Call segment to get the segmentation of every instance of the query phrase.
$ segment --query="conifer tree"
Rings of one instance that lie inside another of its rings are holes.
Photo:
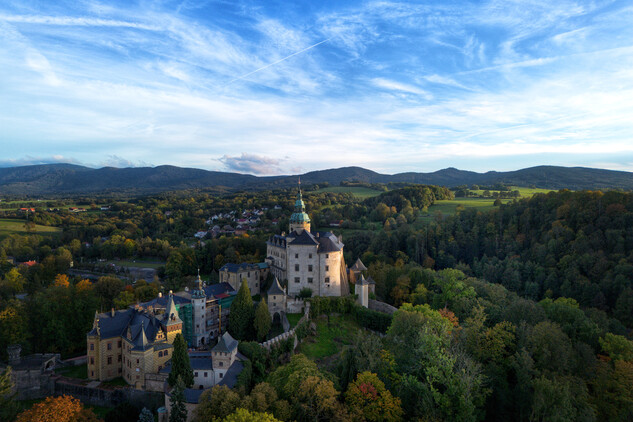
[[[145,407],[144,407],[139,415],[139,417],[138,422],[154,422],[154,418],[153,414],[150,410]]]
[[[254,324],[258,341],[263,340],[270,330],[272,323],[271,317],[269,311],[265,298],[262,298],[255,311]]]
[[[194,379],[187,350],[187,345],[181,333],[178,333],[175,338],[173,344],[174,348],[171,361],[171,371],[168,378],[168,384],[174,387],[179,377],[181,378],[185,387],[192,387]]]
[[[248,285],[244,279],[242,283],[237,295],[230,308],[228,329],[230,334],[235,338],[239,340],[249,340],[253,331],[253,318],[254,316],[253,303],[250,291]]]
[[[187,422],[187,411],[185,401],[184,393],[185,385],[181,377],[178,377],[174,387],[171,393],[170,401],[171,407],[170,411],[169,422]]]

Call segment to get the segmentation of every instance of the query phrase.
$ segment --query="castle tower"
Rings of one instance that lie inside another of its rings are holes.
[[[174,302],[173,294],[170,290],[169,297],[167,307],[166,307],[164,320],[163,322],[166,328],[167,334],[167,343],[173,344],[174,339],[177,334],[182,332],[182,328],[183,322],[179,316],[179,314]]]
[[[364,276],[361,274],[355,285],[355,294],[358,295],[358,302],[362,307],[368,308],[368,303],[369,284],[366,280]]]
[[[196,288],[192,291],[191,298],[192,302],[193,324],[194,342],[196,346],[200,346],[201,344],[205,344],[206,324],[206,295],[203,288],[202,281],[199,274],[196,284]]]
[[[296,201],[295,202],[295,209],[294,213],[290,216],[289,231],[291,232],[296,231],[300,234],[303,230],[310,231],[310,219],[308,215],[305,211],[305,205],[302,199],[302,195],[300,187],[300,179],[298,180],[299,187]]]

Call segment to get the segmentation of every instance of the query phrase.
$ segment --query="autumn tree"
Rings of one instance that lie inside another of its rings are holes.
[[[16,420],[18,422],[30,422],[34,421],[43,422],[97,422],[98,418],[91,409],[85,409],[79,400],[67,395],[55,397],[48,397],[42,402],[34,404],[32,408],[19,414]]]
[[[374,374],[366,371],[359,374],[354,382],[350,384],[345,395],[345,403],[353,420],[358,421],[401,421],[403,414],[400,399],[392,396],[391,392],[386,389],[384,383]]]
[[[68,288],[70,284],[69,281],[68,276],[65,274],[57,274],[57,275],[54,280],[54,285],[55,287],[59,287]]]
[[[238,393],[225,386],[216,385],[210,389],[204,391],[199,398],[199,403],[194,412],[194,416],[193,420],[196,422],[206,422],[216,419],[221,419],[226,417],[235,411],[240,405],[241,399]]]
[[[281,422],[269,413],[255,412],[250,411],[245,409],[239,408],[233,413],[229,415],[222,420],[224,422]]]

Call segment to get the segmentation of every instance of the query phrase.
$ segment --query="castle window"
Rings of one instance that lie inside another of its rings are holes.
[[[310,277],[306,280],[308,280],[308,283],[313,283],[313,279],[314,278]]]
[[[194,372],[194,377],[198,377],[198,372]]]
[[[309,256],[310,260],[312,258],[312,254],[310,252]]]
[[[110,355],[107,359],[107,364],[112,364],[112,358]]]
[[[94,377],[94,371],[91,371],[91,377]]]
[[[308,271],[311,272],[313,271],[313,267],[312,265],[308,265]]]
[[[90,350],[93,351],[94,351],[94,343],[90,343]]]
[[[120,339],[118,342],[118,348],[121,348],[122,347],[122,343]]]
[[[165,350],[164,352],[164,356],[168,356],[168,350]]]
[[[111,350],[112,348],[112,344],[113,343],[109,342],[107,344],[107,350]]]
[[[90,364],[93,365],[94,363],[94,357],[90,357]]]
[[[295,264],[295,271],[299,271],[299,264]]]
[[[330,278],[329,277],[325,277],[325,281],[326,285],[328,283],[330,283]]]
[[[247,277],[250,277],[250,272],[251,271],[247,272]]]
[[[325,267],[325,271],[329,271],[329,267],[327,264]]]
[[[204,377],[208,377],[208,373],[206,372],[204,372]]]
[[[158,357],[162,357],[163,356],[163,352],[161,351],[159,351],[158,356]]]
[[[295,255],[295,258],[298,258],[299,256],[297,252]]]
[[[139,359],[136,359],[136,363],[137,365],[141,362],[140,361]]]
[[[223,373],[218,374],[220,375],[220,378],[223,378]]]
[[[219,362],[219,366],[222,367],[223,367],[223,362]]]
[[[118,362],[121,362],[122,360],[122,356],[120,355],[118,355]]]
[[[300,283],[300,277],[295,277],[295,280],[294,278],[295,283]]]
[[[326,259],[329,258],[329,254],[326,254],[325,257]]]

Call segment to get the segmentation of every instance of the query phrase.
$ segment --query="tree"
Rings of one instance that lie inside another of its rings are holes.
[[[12,295],[23,292],[26,279],[20,273],[17,268],[14,267],[7,272],[1,282],[1,285],[9,290]]]
[[[316,376],[309,376],[301,383],[293,401],[297,410],[299,421],[324,421],[347,420],[348,416],[345,408],[341,405],[337,399],[339,393],[334,387],[332,381]]]
[[[192,387],[194,379],[187,350],[187,345],[181,333],[178,333],[174,339],[173,345],[174,349],[172,354],[171,365],[171,371],[168,377],[168,383],[170,386],[174,386],[180,378],[186,387]]]
[[[398,421],[402,419],[403,414],[400,399],[393,397],[391,393],[386,389],[384,383],[374,374],[366,371],[359,374],[354,382],[350,384],[345,395],[345,403],[353,420],[364,421]]]
[[[30,422],[34,421],[43,422],[97,422],[98,419],[91,409],[85,409],[79,400],[67,395],[56,397],[48,397],[42,402],[34,404],[32,408],[19,414],[16,420],[18,422]]]
[[[617,335],[610,333],[606,333],[604,338],[600,338],[599,342],[603,350],[608,354],[611,359],[616,360],[633,361],[633,342],[627,339],[623,336]]]
[[[272,323],[271,317],[269,311],[265,298],[262,298],[255,311],[254,324],[258,341],[262,341],[270,330]]]
[[[139,415],[139,417],[138,422],[154,422],[154,418],[153,414],[150,410],[145,407],[144,407]]]
[[[68,276],[65,274],[57,274],[54,281],[54,286],[59,287],[68,288],[70,284],[69,281]]]
[[[253,317],[253,301],[246,281],[242,279],[242,283],[235,299],[231,305],[230,309],[228,329],[231,335],[238,340],[247,340],[251,337]]]
[[[11,367],[7,367],[0,375],[0,421],[13,421],[18,412],[18,403],[14,400],[15,394],[13,391],[13,382],[11,376]]]
[[[233,413],[224,418],[222,422],[281,422],[273,416],[268,413],[256,412],[252,412],[245,409],[239,408]]]
[[[205,390],[200,396],[199,403],[194,412],[194,421],[199,422],[207,422],[212,420],[225,418],[236,410],[240,405],[240,397],[238,393],[225,386],[216,385],[209,390]]]
[[[114,306],[113,302],[115,297],[123,290],[124,284],[119,278],[110,276],[105,276],[99,278],[94,286],[94,290],[97,295],[101,300],[102,307],[108,309]]]
[[[181,377],[178,377],[174,387],[171,392],[170,403],[171,407],[169,417],[169,422],[187,422],[187,411],[185,401],[184,393],[185,385]]]

